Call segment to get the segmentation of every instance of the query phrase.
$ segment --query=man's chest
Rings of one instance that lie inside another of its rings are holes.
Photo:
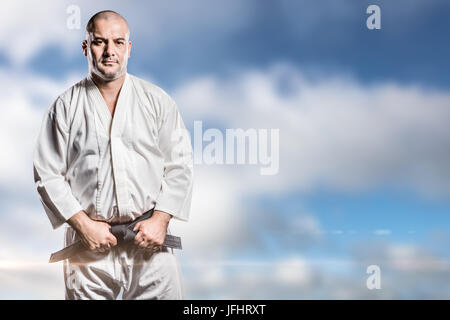
[[[156,114],[152,109],[147,106],[143,106],[132,99],[125,105],[116,106],[111,110],[107,103],[100,105],[89,104],[83,105],[79,112],[75,116],[71,128],[71,145],[73,150],[77,155],[90,154],[97,154],[103,156],[107,153],[109,148],[113,145],[122,152],[135,152],[144,153],[158,149],[158,122]]]

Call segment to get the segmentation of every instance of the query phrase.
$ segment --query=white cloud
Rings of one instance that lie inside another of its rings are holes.
[[[62,49],[65,53],[70,54],[71,48],[75,48],[74,44],[77,43],[76,48],[80,49],[81,40],[78,32],[73,30],[69,30],[66,25],[66,20],[68,16],[66,9],[71,3],[67,1],[40,1],[38,5],[33,1],[17,1],[10,0],[2,2],[2,10],[0,10],[0,19],[1,23],[0,34],[0,47],[14,65],[21,66],[36,54],[41,49],[49,45],[56,45]]]
[[[210,263],[202,264],[186,264],[184,268],[185,270],[185,282],[187,293],[187,298],[194,299],[208,297],[212,299],[275,299],[304,297],[304,293],[314,290],[314,286],[318,283],[318,275],[320,278],[320,273],[309,264],[308,260],[300,256],[296,255],[285,258],[277,259],[258,260],[251,262],[244,260],[238,260],[219,263],[212,266]],[[310,292],[312,297],[315,293]]]
[[[0,260],[0,280],[1,286],[0,295],[0,299],[55,299],[64,299],[64,290],[62,266],[60,264],[50,265],[40,265],[25,263],[10,264],[9,266],[4,266]]]
[[[435,255],[420,247],[413,245],[395,244],[387,247],[386,258],[390,266],[398,271],[415,272],[426,272],[430,273],[437,272],[450,272],[450,265],[449,261]]]
[[[295,230],[295,233],[304,235],[306,234],[314,237],[315,236],[320,236],[323,232],[323,231],[318,220],[315,216],[308,214],[300,214],[294,217],[293,217],[291,222],[293,230]]]
[[[439,255],[423,245],[398,242],[379,241],[357,243],[355,247],[353,259],[355,263],[362,264],[367,266],[373,264],[380,266],[382,272],[389,273],[419,274],[431,276],[434,274],[437,276],[450,273],[450,261],[446,257]]]
[[[391,230],[387,229],[378,229],[373,232],[375,235],[382,236],[390,235],[392,232]]]
[[[448,259],[438,256],[419,246],[399,243],[378,243],[360,243],[362,251],[352,257],[336,259],[318,259],[296,255],[282,258],[272,258],[265,260],[255,260],[251,263],[241,260],[214,263],[211,259],[203,263],[191,264],[187,263],[183,265],[187,297],[191,299],[274,299],[448,299],[450,286],[449,277],[450,267]],[[369,290],[366,286],[366,280],[370,275],[366,273],[367,266],[377,264],[381,271],[381,290]],[[205,276],[210,269],[214,281],[204,281],[210,277]]]
[[[312,279],[312,273],[311,268],[308,264],[307,260],[297,257],[287,258],[284,260],[279,262],[276,268],[275,273],[275,277],[279,280],[281,284],[288,286],[299,286],[308,285]]]
[[[387,185],[411,189],[428,196],[448,194],[450,188],[449,161],[450,131],[446,119],[450,118],[450,97],[449,93],[422,89],[418,87],[406,87],[393,83],[365,86],[348,78],[336,76],[312,80],[288,64],[278,64],[265,71],[247,70],[230,79],[223,80],[208,76],[193,80],[177,89],[174,94],[188,123],[197,120],[205,120],[204,130],[208,129],[207,122],[223,128],[280,128],[280,174],[273,176],[260,176],[259,171],[248,166],[230,168],[230,173],[240,177],[240,183],[244,183],[248,192],[257,194],[265,192],[275,195],[294,189],[308,191],[321,187],[344,192],[364,191]]]
[[[227,171],[220,168],[216,169],[209,168],[195,167],[194,172],[195,177],[190,219],[188,223],[172,220],[170,228],[173,234],[182,235],[184,248],[190,255],[211,256],[221,256],[227,248],[237,245],[246,236],[243,233],[247,226],[242,223],[246,221],[245,212],[245,208],[240,201],[241,196],[245,194],[233,177],[228,175]]]
[[[34,186],[33,180],[32,159],[36,138],[40,128],[45,110],[49,108],[58,95],[62,93],[75,79],[80,80],[76,75],[69,75],[67,80],[59,82],[51,79],[14,71],[10,69],[0,69],[0,92],[2,99],[0,113],[0,149],[2,153],[0,160],[0,186],[6,190],[24,190]]]
[[[207,287],[215,287],[224,285],[224,284],[227,280],[226,276],[222,268],[216,268],[209,268],[203,273],[201,278],[197,280],[203,285]]]

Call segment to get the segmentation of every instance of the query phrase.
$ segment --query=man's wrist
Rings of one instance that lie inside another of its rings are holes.
[[[83,210],[76,213],[70,218],[67,221],[67,223],[75,229],[75,230],[80,231],[83,229],[86,224],[87,223],[88,223],[90,219],[88,215],[87,215]]]
[[[153,216],[155,216],[161,219],[167,223],[169,223],[169,222],[172,217],[172,215],[166,212],[158,210],[155,210],[153,214]]]

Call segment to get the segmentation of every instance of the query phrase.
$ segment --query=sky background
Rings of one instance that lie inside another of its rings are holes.
[[[185,124],[193,135],[194,121],[203,121],[203,129],[279,129],[279,173],[271,176],[260,175],[259,165],[195,165],[195,182],[190,222],[171,221],[171,231],[183,238],[183,250],[179,252],[187,299],[450,299],[450,75],[449,58],[450,2],[442,0],[366,1],[362,0],[230,1],[39,1],[2,1],[0,15],[0,299],[64,299],[62,264],[47,264],[49,254],[62,247],[64,227],[53,231],[35,190],[32,172],[32,154],[44,113],[59,94],[87,75],[87,64],[80,48],[86,23],[95,12],[106,9],[118,11],[129,21],[133,46],[128,71],[161,87],[176,100]],[[373,3],[381,7],[381,30],[370,30],[366,27],[367,7]],[[381,269],[381,289],[368,290],[366,268],[375,264]],[[69,5],[79,6],[81,15],[81,29],[68,29]]]

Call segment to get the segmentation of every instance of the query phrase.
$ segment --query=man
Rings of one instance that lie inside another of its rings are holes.
[[[192,148],[176,104],[162,89],[127,73],[127,64],[131,48],[128,23],[122,16],[115,12],[107,10],[95,14],[88,22],[82,48],[89,64],[89,76],[73,86],[58,97],[45,115],[34,155],[34,173],[36,186],[42,203],[53,227],[57,228],[66,222],[65,245],[69,245],[80,239],[87,249],[64,261],[64,277],[66,289],[66,299],[116,299],[121,291],[123,299],[183,299],[184,295],[178,262],[173,250],[161,246],[166,235],[170,233],[168,226],[171,217],[186,221],[189,215],[193,181]],[[132,244],[117,245],[117,240],[110,231],[111,224],[130,222],[152,208],[154,212],[151,218],[138,223],[134,229],[138,232]]]

